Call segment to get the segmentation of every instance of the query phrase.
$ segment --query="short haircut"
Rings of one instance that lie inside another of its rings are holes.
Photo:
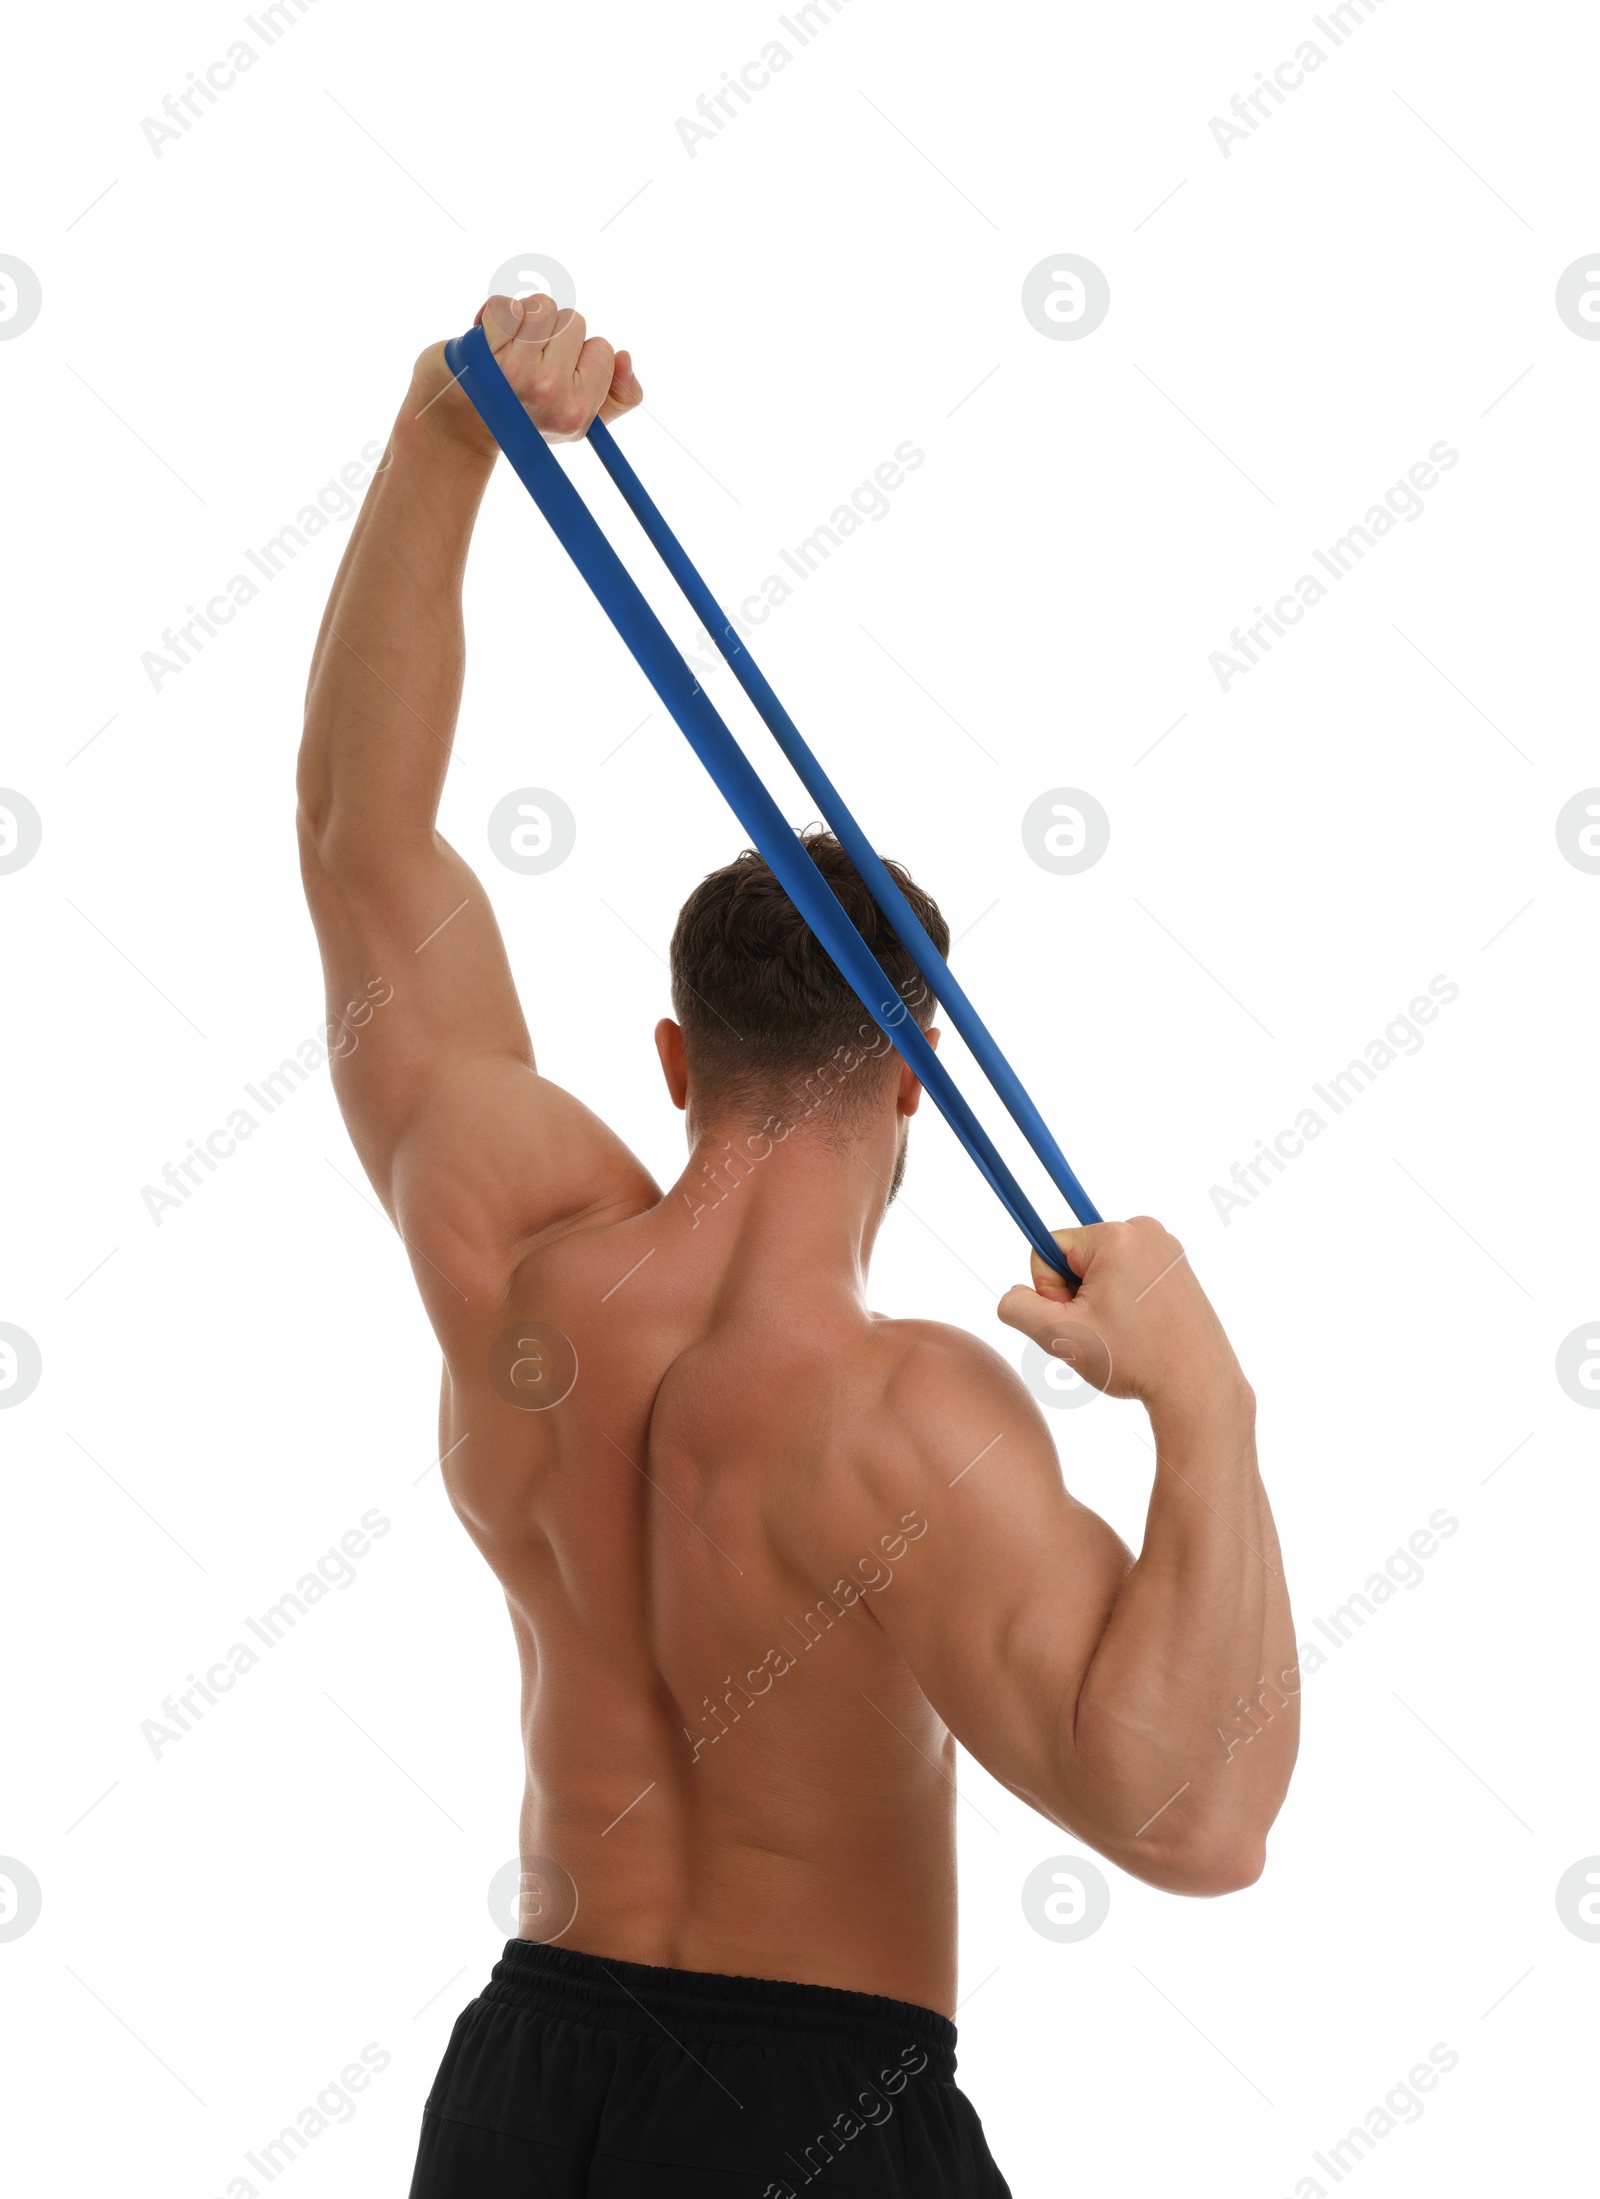
[[[672,996],[696,1096],[747,1111],[799,1098],[807,1110],[825,1102],[833,1118],[853,1116],[882,1094],[900,1059],[760,854],[750,849],[702,880],[682,907],[670,947]],[[884,973],[883,1004],[898,995],[925,1030],[937,1003],[836,837],[819,827],[800,835],[800,844],[844,908]],[[898,862],[886,867],[942,956],[948,949],[949,927],[935,902]]]

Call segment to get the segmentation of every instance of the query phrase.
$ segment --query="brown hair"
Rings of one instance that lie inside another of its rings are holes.
[[[835,1113],[881,1094],[897,1055],[761,856],[750,848],[700,882],[679,913],[670,948],[671,991],[696,1092],[752,1107],[781,1095],[808,1093],[812,1103],[837,1091]],[[835,836],[817,826],[799,836],[802,845],[868,945],[885,977],[884,1002],[898,994],[924,1029],[932,1019],[936,1001]],[[886,866],[942,956],[948,949],[949,928],[935,902],[898,863]]]

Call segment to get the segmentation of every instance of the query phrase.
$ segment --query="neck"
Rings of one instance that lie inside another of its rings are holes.
[[[829,1140],[812,1128],[794,1129],[780,1139],[743,1121],[691,1126],[691,1149],[685,1169],[667,1197],[680,1216],[705,1243],[710,1258],[773,1260],[791,1275],[837,1282],[856,1293],[863,1292],[871,1251],[890,1196],[899,1149],[900,1118],[891,1115],[882,1123],[871,1121],[847,1139]]]

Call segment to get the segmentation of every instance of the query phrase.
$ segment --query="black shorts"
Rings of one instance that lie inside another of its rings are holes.
[[[1011,2199],[971,2105],[954,2082],[956,2029],[946,2017],[915,2004],[832,1987],[658,1968],[513,1939],[483,1992],[458,2018],[426,2107],[411,2199],[800,2199],[817,2182],[826,2195],[901,2195],[907,2199]]]

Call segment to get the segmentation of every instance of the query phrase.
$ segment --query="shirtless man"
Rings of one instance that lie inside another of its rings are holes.
[[[760,860],[748,853],[695,889],[672,940],[674,1008],[654,1034],[668,1093],[687,1118],[688,1166],[665,1193],[596,1114],[539,1073],[488,895],[434,826],[463,681],[462,568],[496,449],[433,346],[421,358],[335,581],[312,668],[297,790],[305,885],[324,957],[338,1096],[357,1152],[405,1243],[445,1359],[439,1441],[450,1500],[503,1586],[522,1666],[525,1763],[522,1929],[456,2027],[426,2110],[412,2198],[796,2199],[815,2177],[856,2193],[1006,2195],[974,2111],[955,2083],[955,1741],[1044,1818],[1141,1879],[1179,1894],[1215,1895],[1255,1881],[1296,1749],[1296,1652],[1273,1523],[1255,1462],[1253,1395],[1181,1248],[1150,1218],[1060,1232],[1077,1295],[1040,1261],[999,1316],[1046,1348],[1110,1362],[1110,1391],[1149,1414],[1154,1484],[1140,1556],[1066,1491],[1045,1419],[1007,1362],[962,1330],[868,1312],[865,1274],[921,1095]],[[631,362],[546,298],[489,301],[484,322],[501,364],[544,435],[565,441],[641,402]],[[833,840],[807,845],[921,1023],[935,1006]],[[897,874],[942,950],[948,933],[932,901]]]

